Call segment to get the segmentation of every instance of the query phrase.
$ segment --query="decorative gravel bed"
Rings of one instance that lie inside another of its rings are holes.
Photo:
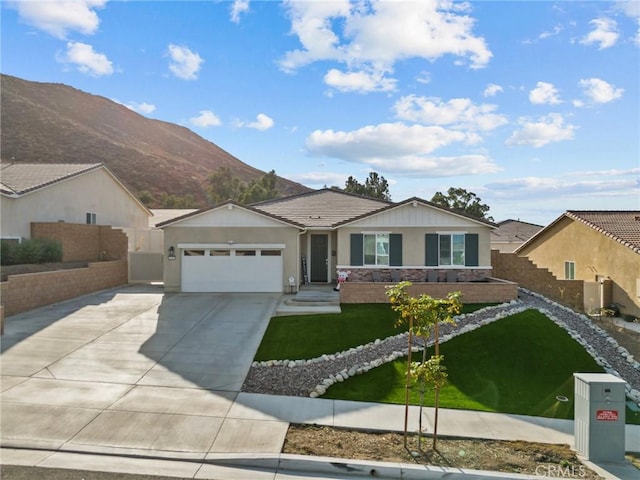
[[[277,360],[253,363],[241,390],[249,392],[294,396],[321,396],[329,386],[355,375],[361,374],[385,363],[407,355],[407,334],[405,333],[345,351],[306,360]],[[627,383],[627,393],[635,402],[640,402],[640,363],[603,330],[586,317],[534,293],[520,289],[519,300],[457,316],[455,325],[442,325],[440,329],[440,341],[444,342],[457,335],[465,333],[497,320],[531,308],[539,310],[563,328],[587,350],[606,371],[624,379]],[[420,350],[420,346],[414,346],[414,351]]]

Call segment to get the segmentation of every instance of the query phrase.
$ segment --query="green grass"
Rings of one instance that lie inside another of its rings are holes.
[[[574,372],[602,372],[603,370],[584,349],[563,330],[538,311],[529,310],[490,324],[441,344],[441,353],[445,356],[444,363],[448,370],[448,384],[440,391],[440,407],[511,413],[559,418],[572,418],[574,401]],[[335,385],[327,391],[325,398],[404,404],[405,395],[406,358],[379,367],[367,373]],[[411,404],[419,404],[419,389],[412,387],[411,392]],[[433,406],[433,389],[427,389],[425,405]],[[556,395],[565,395],[570,401],[562,403],[556,400]],[[416,361],[422,357],[420,353],[413,356]],[[433,354],[433,349],[428,349],[427,357]]]
[[[392,311],[389,304],[341,304],[342,314],[301,315],[272,318],[255,357],[255,361],[294,359],[306,359],[338,352],[397,334],[407,329],[394,327],[398,315]],[[463,313],[468,313],[487,306],[487,304],[471,304],[463,306]]]

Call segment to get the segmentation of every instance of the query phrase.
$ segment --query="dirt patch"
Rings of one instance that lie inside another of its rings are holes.
[[[13,275],[46,272],[67,269],[71,269],[84,268],[88,267],[88,262],[56,262],[54,263],[30,264],[12,265],[0,267],[0,273],[1,281],[7,281],[8,276]]]
[[[417,439],[415,435],[408,437],[408,450],[404,445],[404,436],[400,433],[377,433],[347,430],[319,426],[291,425],[288,431],[283,449],[283,453],[378,461],[411,463],[445,467],[472,469],[545,476],[568,476],[572,478],[597,479],[601,477],[581,463],[572,449],[567,445],[560,445],[515,441],[501,441],[474,439],[459,439],[439,438],[437,442],[438,452],[431,450],[432,442],[431,437],[423,437],[422,453],[414,457],[412,453],[417,454]]]

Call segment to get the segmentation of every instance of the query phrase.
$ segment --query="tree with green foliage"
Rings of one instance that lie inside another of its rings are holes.
[[[274,170],[272,170],[259,179],[252,179],[247,186],[241,186],[241,192],[238,198],[238,201],[243,204],[250,204],[279,197],[279,192],[276,187],[277,176]]]
[[[433,449],[436,450],[439,401],[439,391],[446,378],[445,368],[442,364],[442,359],[439,353],[439,323],[453,323],[453,316],[460,312],[462,305],[460,300],[461,292],[450,292],[445,299],[437,299],[425,294],[415,297],[409,296],[408,289],[413,283],[404,281],[389,287],[386,293],[389,298],[392,310],[399,314],[398,324],[408,324],[408,354],[405,397],[405,448],[407,440],[409,397],[409,392],[412,377],[420,386],[420,398],[418,444],[420,449],[422,430],[422,415],[425,386],[428,382],[434,386],[435,398],[435,412],[433,442]],[[412,343],[414,334],[423,341],[423,353],[421,362],[412,362]],[[429,339],[433,332],[435,353],[430,360],[425,359]]]
[[[192,194],[187,194],[183,196],[180,196],[163,192],[159,200],[160,208],[171,209],[180,209],[199,208],[199,205]]]
[[[228,200],[237,200],[241,192],[241,183],[240,179],[234,176],[228,166],[221,166],[215,173],[211,174],[208,180],[209,186],[208,191],[210,199],[213,204],[218,204]]]
[[[391,200],[388,183],[386,179],[375,172],[370,172],[369,175],[364,184],[362,184],[352,176],[350,176],[345,183],[344,191],[348,193],[353,193],[359,195],[375,198],[387,201]]]
[[[223,166],[209,177],[209,186],[208,191],[210,199],[213,204],[218,204],[229,200],[236,201],[242,204],[249,204],[276,198],[280,195],[276,187],[277,180],[277,176],[274,169],[257,179],[252,179],[248,184],[235,177],[227,166]]]
[[[431,202],[448,208],[452,210],[461,212],[479,218],[493,221],[492,217],[486,215],[490,209],[488,205],[481,203],[482,200],[474,193],[461,188],[456,188],[452,187],[447,190],[447,196],[441,192],[436,192],[432,198]]]

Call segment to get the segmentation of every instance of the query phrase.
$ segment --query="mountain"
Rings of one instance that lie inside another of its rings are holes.
[[[14,157],[16,162],[41,163],[105,163],[130,190],[138,195],[143,191],[149,191],[156,199],[163,193],[179,196],[191,194],[202,207],[207,204],[206,179],[220,167],[227,166],[235,176],[246,182],[262,177],[265,173],[243,162],[221,148],[184,127],[166,122],[147,118],[107,98],[86,93],[66,85],[34,82],[0,74],[1,121],[1,160],[7,161]],[[311,190],[300,184],[278,177],[277,188],[282,195],[301,193]]]

